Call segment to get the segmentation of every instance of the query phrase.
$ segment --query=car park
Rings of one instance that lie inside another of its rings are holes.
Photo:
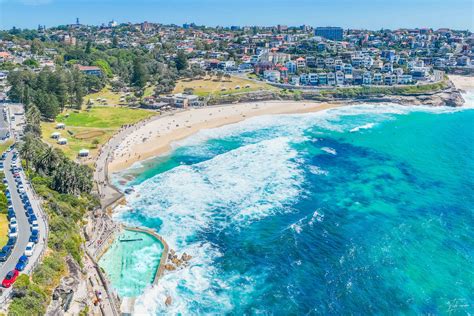
[[[33,255],[35,244],[36,243],[30,242],[29,242],[26,247],[25,251],[25,255],[29,257]]]
[[[26,267],[29,261],[28,256],[24,255],[22,255],[19,259],[17,264],[16,265],[15,269],[19,271],[23,271]]]
[[[19,271],[15,269],[9,272],[8,272],[6,276],[2,282],[2,286],[5,288],[9,288],[16,280],[19,274]]]

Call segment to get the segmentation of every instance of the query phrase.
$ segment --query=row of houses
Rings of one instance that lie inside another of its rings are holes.
[[[288,81],[284,82],[297,86],[332,86],[355,85],[385,85],[408,84],[412,84],[414,81],[413,76],[409,74],[397,73],[399,74],[393,73],[386,74],[378,73],[373,73],[369,71],[361,72],[355,72],[352,74],[346,74],[340,70],[336,72],[322,73],[309,73],[296,76],[291,76]],[[264,79],[268,81],[277,83],[282,81],[281,73],[276,70],[268,70],[264,72]]]

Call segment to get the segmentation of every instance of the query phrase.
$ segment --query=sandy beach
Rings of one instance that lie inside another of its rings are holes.
[[[202,129],[208,129],[239,122],[248,118],[262,115],[277,114],[303,113],[319,111],[343,105],[339,103],[300,102],[290,101],[269,101],[267,102],[244,103],[211,107],[197,108],[193,108],[172,114],[165,115],[149,122],[143,126],[130,131],[123,139],[119,145],[115,148],[113,157],[108,167],[108,172],[116,172],[125,169],[134,163],[149,158],[163,154],[170,150],[172,142],[183,139],[197,132]]]
[[[466,76],[454,75],[450,75],[448,76],[451,81],[452,81],[456,88],[464,90],[474,90],[474,77]]]

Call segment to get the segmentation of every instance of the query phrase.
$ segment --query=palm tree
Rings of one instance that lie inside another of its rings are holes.
[[[31,164],[34,164],[35,159],[38,148],[37,139],[33,134],[29,133],[27,133],[24,137],[19,149],[21,157],[26,160],[26,167],[27,171],[29,169]]]
[[[36,161],[36,165],[35,167],[38,172],[42,172],[44,175],[48,175],[56,168],[59,163],[59,156],[56,149],[51,146],[47,146],[44,151],[40,154]]]

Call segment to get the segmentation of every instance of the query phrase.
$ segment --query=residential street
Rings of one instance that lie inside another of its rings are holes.
[[[8,272],[14,269],[19,259],[24,253],[25,249],[30,237],[30,225],[22,202],[19,194],[17,190],[15,181],[10,169],[12,165],[12,158],[15,150],[9,151],[4,163],[4,171],[5,175],[11,195],[13,208],[15,212],[18,223],[18,237],[14,249],[6,262],[0,264],[0,280],[2,280]],[[24,173],[22,170],[20,174],[22,181],[34,212],[38,220],[40,238],[34,249],[34,253],[29,259],[29,263],[25,269],[20,273],[25,273],[29,274],[35,266],[45,247],[47,232],[47,221],[40,206],[40,202],[35,196],[31,187],[27,181]],[[1,288],[0,304],[4,302],[12,288],[6,289]],[[17,131],[22,127],[12,122],[12,128]],[[11,112],[18,111],[19,106],[14,106]],[[17,122],[22,122],[22,117],[16,117]]]

